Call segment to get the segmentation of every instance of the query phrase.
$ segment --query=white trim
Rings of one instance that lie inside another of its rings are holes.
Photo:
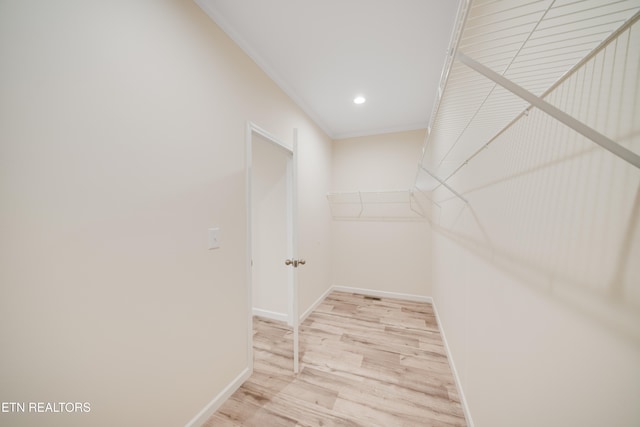
[[[431,303],[447,355],[447,359],[450,365],[460,399],[461,404],[467,423],[468,427],[474,427],[474,425],[468,405],[463,390],[461,383],[445,333],[437,311],[435,303],[432,297],[383,291],[374,290],[335,285],[326,292],[320,300],[315,303],[312,307],[311,312],[318,305],[333,291],[340,291],[379,297]],[[305,313],[306,317],[311,313]]]
[[[474,427],[474,424],[471,415],[463,390],[462,386],[454,361],[450,348],[447,341],[444,329],[439,317],[435,302],[432,301],[432,305],[438,326],[447,355],[447,357],[455,382],[461,404],[466,420],[468,427]]]
[[[269,132],[250,121],[247,122],[247,127],[250,132],[256,133],[260,135],[273,145],[283,149],[290,155],[293,155],[293,149],[275,136]]]
[[[296,180],[294,167],[295,157],[292,151],[289,156],[286,166],[286,241],[287,245],[286,258],[292,260],[297,259],[294,248],[297,248],[296,236],[297,232],[294,222],[295,218],[294,212],[296,212],[294,198],[297,197],[294,186]],[[295,286],[297,278],[296,274],[297,268],[287,268],[287,325],[294,328],[294,312],[296,308],[293,300],[297,301]]]
[[[420,302],[424,302],[433,303],[433,299],[429,296],[425,296],[410,294],[399,293],[359,288],[338,285],[334,285],[331,290],[360,294],[377,297],[386,298],[406,300]]]
[[[246,167],[245,179],[247,234],[246,242],[247,248],[247,260],[246,264],[248,305],[248,359],[249,370],[253,373],[253,330],[252,326],[254,309],[253,305],[252,256],[253,258],[252,199],[253,188],[252,157],[253,133],[258,134],[274,146],[282,150],[287,156],[287,164],[286,168],[287,182],[287,238],[291,259],[298,259],[297,248],[297,160],[296,156],[297,146],[297,129],[294,129],[292,146],[290,147],[270,133],[251,121],[247,121],[245,133]],[[294,328],[294,356],[298,354],[298,325],[296,321],[298,310],[296,269],[292,268],[289,275],[288,294],[288,312],[284,320]],[[273,317],[265,316],[277,320],[281,319],[281,313],[261,311],[271,313]],[[294,357],[294,372],[297,373],[298,359]]]
[[[257,316],[273,320],[284,322],[289,322],[289,316],[285,313],[280,313],[267,310],[256,308],[252,309],[253,316]]]
[[[249,368],[246,368],[229,384],[189,422],[184,427],[198,427],[203,425],[219,408],[250,376],[251,372]]]
[[[432,297],[428,296],[423,296],[411,294],[407,294],[384,291],[373,290],[369,289],[352,287],[339,285],[334,285],[325,291],[303,314],[300,318],[300,323],[304,322],[309,315],[334,291],[345,292],[378,297],[385,298],[398,299],[411,301],[433,303]]]
[[[298,128],[293,128],[293,140],[291,158],[288,164],[287,173],[290,180],[288,186],[289,192],[287,200],[288,204],[288,225],[291,248],[292,259],[297,260],[301,259],[299,252],[298,241],[298,163]],[[293,331],[293,368],[294,374],[299,374],[299,288],[299,278],[297,268],[290,268],[292,273],[290,281],[291,289],[289,296],[291,303],[290,319],[292,323]]]
[[[334,291],[334,287],[332,286],[323,293],[308,309],[304,312],[300,318],[300,323],[303,323],[310,314],[317,309],[317,308],[326,298],[330,293]]]
[[[344,286],[334,285],[325,291],[305,312],[300,319],[300,324],[334,291],[346,292],[379,297],[431,303],[446,352],[448,361],[454,378],[461,404],[466,420],[468,427],[474,427],[474,425],[468,405],[465,397],[460,379],[447,341],[445,332],[438,313],[433,297],[391,292]],[[203,425],[219,408],[250,376],[252,372],[252,362],[249,369],[248,367],[206,406],[184,427],[195,427]],[[288,315],[258,309],[254,309],[252,314],[272,319],[286,321]],[[283,316],[280,319],[274,316]]]
[[[313,120],[318,127],[324,131],[327,136],[334,140],[332,132],[323,122],[314,110],[308,106],[292,87],[271,67],[269,63],[260,56],[255,49],[240,36],[239,32],[235,30],[221,14],[210,5],[210,3],[202,0],[193,0],[217,25],[226,34],[238,45],[245,54],[249,56],[270,79],[274,82]]]
[[[332,136],[333,141],[339,140],[359,137],[395,133],[408,132],[420,130],[427,130],[428,124],[427,122],[421,122],[405,125],[401,125],[388,127],[357,131],[339,132]]]
[[[471,415],[463,390],[462,385],[454,361],[450,348],[446,339],[446,335],[438,314],[435,302],[432,297],[383,291],[374,290],[344,286],[334,285],[323,295],[323,298],[316,303],[313,308],[321,303],[323,299],[333,291],[340,291],[379,297],[431,303],[433,308],[438,326],[444,345],[460,399],[461,404],[467,423],[468,427],[474,427],[473,421]],[[307,315],[311,313],[304,313]]]
[[[253,276],[252,272],[253,268],[253,257],[252,238],[253,232],[252,219],[252,140],[253,124],[247,120],[245,131],[245,178],[246,234],[246,252],[245,269],[246,281],[245,286],[247,293],[247,364],[250,375],[253,371],[253,318],[252,314],[253,300]]]

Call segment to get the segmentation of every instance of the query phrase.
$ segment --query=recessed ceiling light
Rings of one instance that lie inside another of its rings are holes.
[[[356,104],[362,104],[367,100],[362,96],[357,96],[354,100],[353,102]]]

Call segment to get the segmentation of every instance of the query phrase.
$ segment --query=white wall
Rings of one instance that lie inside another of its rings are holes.
[[[247,305],[244,124],[249,119],[289,143],[294,126],[300,129],[300,169],[314,172],[301,178],[301,246],[307,249],[309,284],[302,292],[303,304],[329,287],[329,215],[324,196],[329,186],[330,141],[193,2],[174,0],[141,0],[129,2],[96,2],[66,0],[54,2],[0,2],[0,300],[0,401],[90,401],[90,414],[0,414],[0,424],[32,426],[185,425],[247,366],[248,309]],[[216,225],[222,229],[221,249],[208,251],[206,230]]]
[[[336,285],[423,296],[430,296],[430,244],[429,230],[425,222],[394,221],[334,220],[332,224],[333,283]],[[417,161],[420,156],[425,130],[412,131],[338,140],[333,143],[333,168],[332,191],[370,191],[410,189],[414,183]]]
[[[337,140],[333,141],[332,172],[332,190],[336,191],[367,190],[387,190],[408,189],[414,184],[416,169],[416,162],[419,160],[425,135],[425,129],[410,131],[358,137]]]
[[[289,268],[283,263],[289,255],[289,248],[287,220],[288,216],[287,185],[287,165],[290,155],[280,147],[254,133],[252,139],[252,158],[253,236],[252,247],[253,251],[252,292],[254,313],[270,316],[277,314],[280,319],[288,314],[288,292]]]
[[[448,184],[468,198],[469,206],[464,208],[454,199],[443,202],[442,223],[434,229],[434,297],[476,427],[537,426],[640,426],[640,228],[640,171],[534,109],[451,179]],[[637,23],[631,33],[627,32],[561,86],[547,100],[632,150],[640,153],[640,86],[639,81],[640,27]],[[444,189],[434,195],[438,200],[451,198]]]

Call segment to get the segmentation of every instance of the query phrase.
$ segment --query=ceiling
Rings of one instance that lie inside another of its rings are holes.
[[[332,139],[424,128],[428,125],[458,8],[459,0],[194,0]],[[367,98],[364,104],[356,105],[353,101],[358,94]]]

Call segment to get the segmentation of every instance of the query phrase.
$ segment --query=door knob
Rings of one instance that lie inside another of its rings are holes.
[[[286,260],[285,261],[285,265],[290,266],[288,265],[293,265],[294,269],[298,267],[298,265],[302,265],[306,264],[306,261],[304,259],[296,260],[288,259]]]

